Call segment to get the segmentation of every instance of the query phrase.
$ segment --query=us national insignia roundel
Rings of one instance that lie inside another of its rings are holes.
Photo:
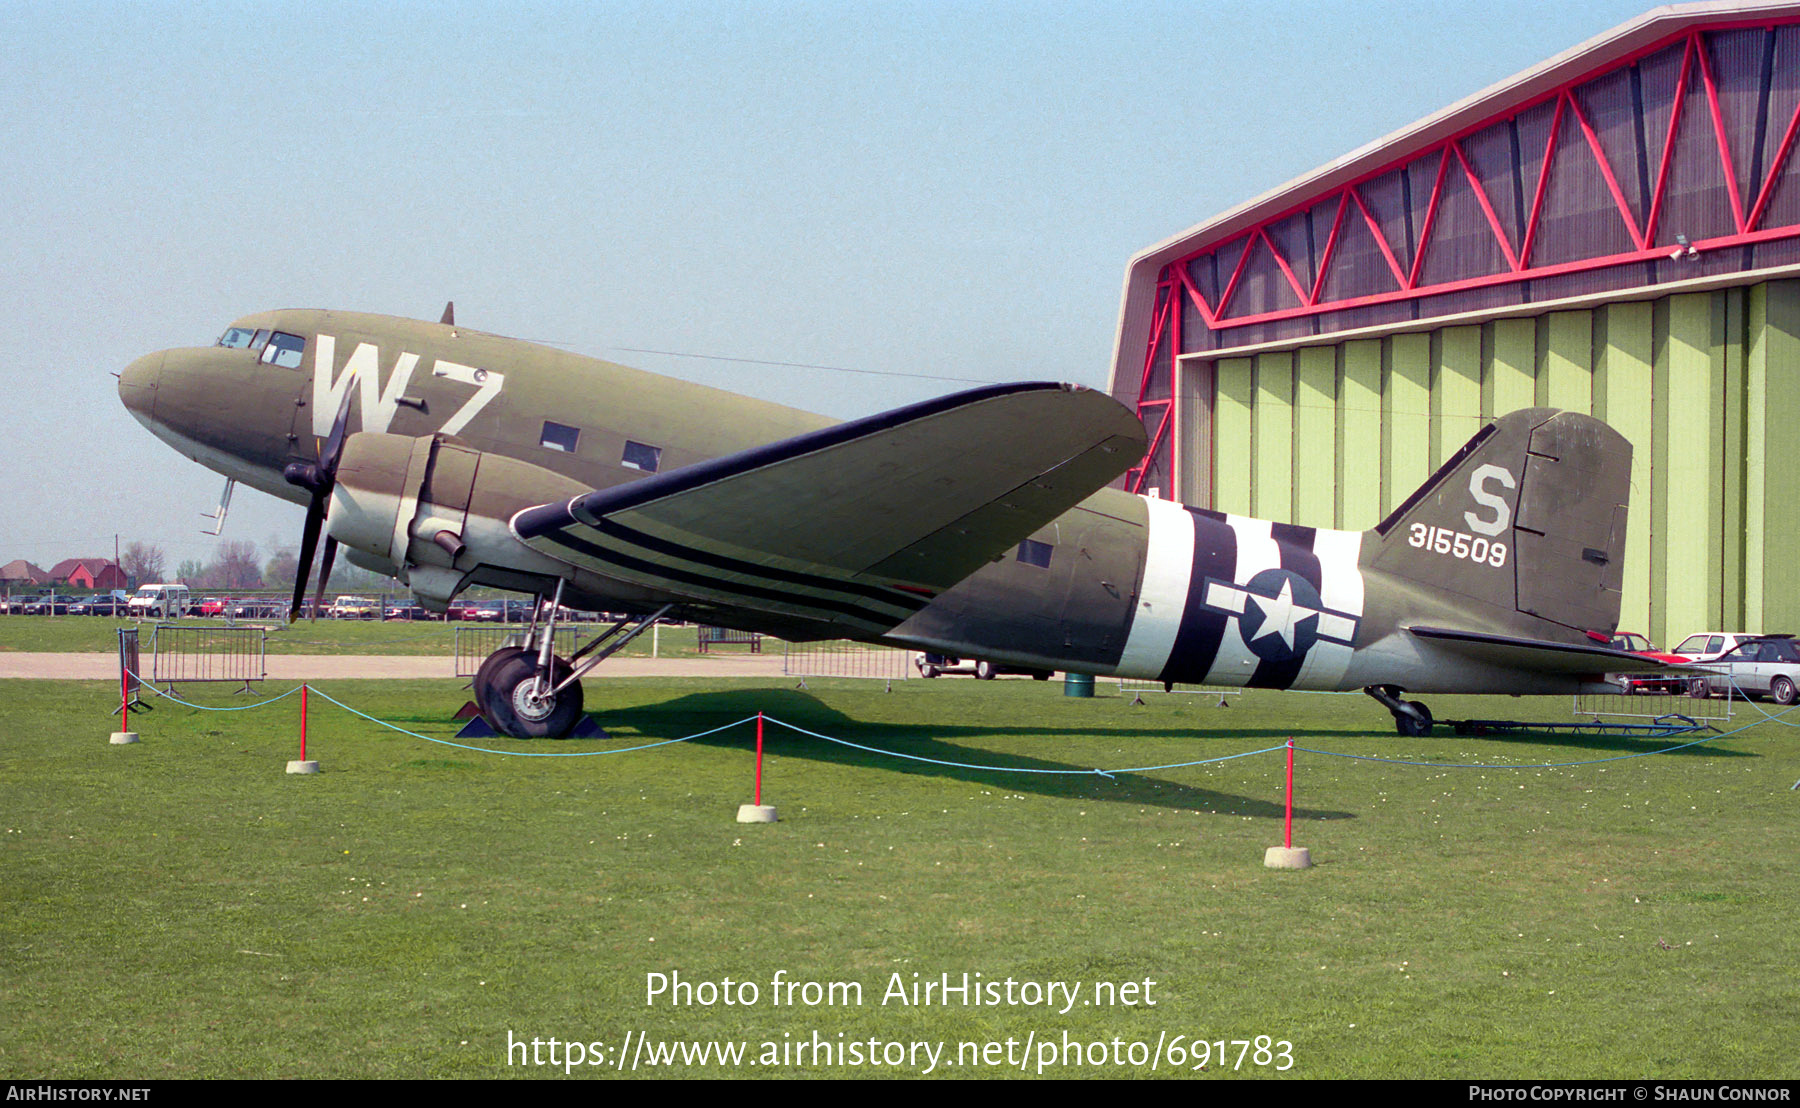
[[[1292,688],[1336,689],[1347,670],[1363,611],[1363,582],[1358,565],[1362,534],[1277,523],[1150,501],[1146,566],[1138,609],[1118,671],[1122,674],[1153,676],[1166,683]]]

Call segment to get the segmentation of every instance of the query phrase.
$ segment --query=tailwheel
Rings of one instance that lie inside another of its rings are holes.
[[[573,672],[567,660],[553,658],[547,675],[540,680],[535,654],[517,647],[499,650],[484,663],[476,681],[477,701],[488,724],[497,732],[516,738],[563,738],[569,734],[582,717],[584,699],[582,687],[578,681],[551,692]]]
[[[1390,685],[1366,686],[1363,691],[1387,708],[1393,716],[1397,732],[1402,736],[1421,737],[1429,734],[1433,723],[1433,718],[1427,706],[1420,702],[1401,700],[1400,695],[1404,690],[1397,686]]]
[[[1403,701],[1401,710],[1393,712],[1397,731],[1400,735],[1410,737],[1422,737],[1429,734],[1433,723],[1433,717],[1427,706],[1419,702]]]

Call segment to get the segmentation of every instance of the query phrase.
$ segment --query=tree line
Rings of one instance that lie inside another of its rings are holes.
[[[270,543],[274,552],[265,560],[260,560],[257,544],[243,540],[224,540],[218,544],[210,560],[187,559],[181,562],[170,576],[164,551],[155,544],[137,541],[125,545],[119,559],[132,589],[150,583],[179,582],[191,588],[231,592],[277,588],[291,591],[299,564],[295,549]],[[345,563],[340,557],[332,571],[331,584],[335,590],[366,591],[398,591],[403,587],[393,578],[381,576]]]

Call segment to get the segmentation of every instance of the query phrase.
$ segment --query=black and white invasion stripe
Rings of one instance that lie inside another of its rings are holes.
[[[1289,689],[1337,689],[1348,667],[1363,610],[1364,588],[1358,562],[1363,534],[1275,523],[1147,499],[1149,517],[1145,566],[1137,609],[1116,674],[1168,682]]]

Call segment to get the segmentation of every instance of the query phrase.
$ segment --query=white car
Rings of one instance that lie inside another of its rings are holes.
[[[1705,692],[1694,692],[1696,696],[1733,691],[1744,696],[1768,696],[1780,705],[1789,706],[1800,700],[1800,647],[1790,635],[1772,636],[1749,636],[1715,660],[1705,663],[1705,668],[1718,676],[1693,679]]]
[[[991,680],[1001,675],[1028,675],[1037,680],[1048,680],[1051,675],[1050,671],[1002,665],[984,660],[958,658],[932,653],[919,653],[914,656],[914,663],[921,677],[932,678],[948,674],[968,674],[982,680]]]
[[[1693,662],[1710,662],[1716,660],[1742,643],[1762,636],[1753,633],[1741,632],[1732,633],[1713,631],[1703,631],[1690,636],[1672,649],[1671,653],[1681,655]]]

